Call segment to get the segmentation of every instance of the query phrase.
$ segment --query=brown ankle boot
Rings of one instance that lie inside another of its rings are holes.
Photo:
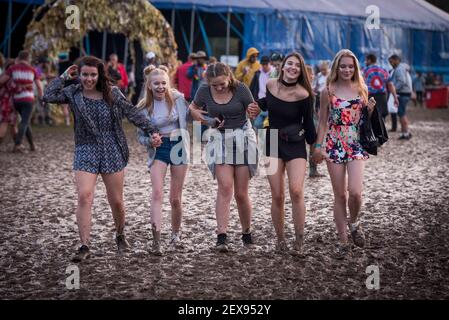
[[[154,255],[161,256],[162,254],[160,243],[161,233],[160,231],[156,231],[156,228],[153,224],[152,229],[153,240],[152,245],[152,252]]]

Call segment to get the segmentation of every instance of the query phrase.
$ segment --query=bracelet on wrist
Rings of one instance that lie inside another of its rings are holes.
[[[314,145],[315,148],[321,148],[322,146],[322,144],[316,143]]]

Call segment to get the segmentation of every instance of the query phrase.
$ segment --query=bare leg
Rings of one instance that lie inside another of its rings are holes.
[[[226,165],[216,165],[216,176],[218,183],[218,187],[216,205],[217,232],[219,234],[226,233],[228,225],[230,212],[230,203],[232,199],[233,192],[234,174],[234,167],[230,165]]]
[[[182,192],[186,174],[188,169],[187,165],[183,165],[175,166],[172,165],[170,168],[171,172],[170,195],[171,212],[171,216],[172,232],[176,233],[180,232],[182,217]]]
[[[151,208],[150,212],[151,216],[151,222],[152,228],[159,232],[161,230],[162,220],[162,212],[163,192],[165,176],[167,171],[167,164],[161,161],[157,160],[153,162],[150,172],[152,186],[151,203]]]
[[[289,190],[292,203],[292,213],[295,231],[296,235],[304,235],[305,216],[304,189],[304,183],[306,168],[306,159],[295,159],[290,161],[286,165],[286,169],[288,177],[289,183]]]
[[[123,196],[124,178],[124,170],[116,173],[108,174],[102,174],[102,178],[106,187],[108,200],[113,216],[116,229],[116,234],[119,235],[123,234],[124,229],[125,225],[125,212]]]
[[[242,228],[242,233],[249,233],[251,230],[251,226],[252,206],[251,201],[248,194],[248,188],[249,184],[250,176],[249,170],[247,166],[241,165],[243,166],[236,166],[234,170],[234,196],[236,200],[237,205],[241,224]]]
[[[270,166],[277,166],[276,172],[272,175],[268,175],[269,184],[270,184],[272,198],[271,211],[271,215],[274,227],[278,240],[279,241],[285,241],[284,226],[284,210],[285,192],[284,188],[285,170],[285,163],[280,159],[271,157],[269,158]]]
[[[348,181],[349,197],[348,204],[350,215],[350,223],[354,223],[357,221],[362,203],[363,179],[364,166],[365,162],[361,160],[356,160],[348,163],[347,167],[348,175]]]
[[[76,211],[76,215],[80,238],[82,245],[89,245],[90,240],[91,224],[91,213],[93,201],[95,187],[97,178],[96,174],[80,171],[75,171],[75,180],[78,198],[78,201]]]
[[[334,196],[334,215],[337,231],[339,235],[340,241],[343,243],[347,243],[348,241],[346,229],[347,227],[347,198],[346,175],[346,166],[343,164],[336,164],[331,162],[327,162],[329,172],[331,179]]]

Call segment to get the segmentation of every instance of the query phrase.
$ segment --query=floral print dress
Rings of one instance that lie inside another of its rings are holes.
[[[361,98],[359,97],[349,100],[342,99],[334,95],[330,95],[330,102],[331,102],[328,126],[329,127],[326,139],[326,152],[327,160],[339,164],[343,164],[355,160],[365,160],[369,158],[368,153],[361,147],[360,140],[359,128],[362,112],[363,104]]]

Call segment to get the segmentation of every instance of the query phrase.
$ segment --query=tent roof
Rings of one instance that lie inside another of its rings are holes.
[[[259,11],[272,12],[277,10],[286,12],[293,11],[308,13],[315,13],[328,14],[346,17],[366,18],[371,14],[366,12],[368,6],[373,5],[379,7],[380,13],[380,19],[393,20],[407,22],[417,28],[436,29],[449,29],[449,14],[423,0],[403,0],[399,1],[387,0],[312,0],[230,0],[156,0],[151,2],[156,8],[163,9],[190,9],[194,7],[199,10],[211,12],[222,12],[230,9],[234,12],[250,12]]]
[[[365,12],[369,5],[379,6],[381,23],[383,18],[385,20],[401,21],[406,23],[410,26],[418,29],[449,30],[449,14],[432,5],[424,0],[356,0],[270,0],[171,0],[155,0],[150,2],[158,9],[191,9],[194,7],[200,10],[210,12],[226,12],[230,10],[234,12],[248,13],[253,12],[271,12],[275,11],[292,12],[314,13],[329,14],[335,16],[361,18],[367,18],[369,14]],[[37,4],[42,4],[45,0],[13,0],[13,2],[21,2]]]

